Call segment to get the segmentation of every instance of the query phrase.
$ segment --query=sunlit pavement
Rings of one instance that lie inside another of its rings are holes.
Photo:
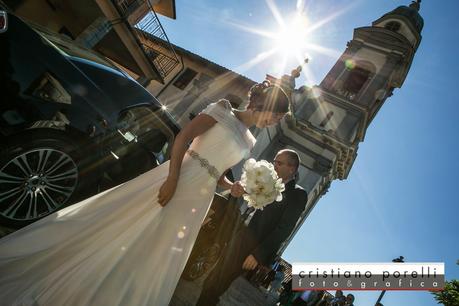
[[[266,306],[275,305],[277,299],[273,296],[268,294],[266,291],[256,288],[252,285],[243,277],[240,277],[235,280],[231,286],[220,299],[219,306]],[[184,280],[180,280],[169,306],[194,306],[199,296],[201,290],[201,286],[205,276],[193,282]]]

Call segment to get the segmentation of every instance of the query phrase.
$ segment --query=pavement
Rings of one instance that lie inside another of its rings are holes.
[[[234,281],[230,287],[221,297],[218,306],[275,306],[277,301],[277,296],[268,292],[265,288],[257,288],[255,287],[243,277],[239,277]],[[199,296],[203,282],[207,275],[206,273],[204,276],[194,281],[188,281],[181,279],[178,284],[170,303],[169,306],[194,306]]]

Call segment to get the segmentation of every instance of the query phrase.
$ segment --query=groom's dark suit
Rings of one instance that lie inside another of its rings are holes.
[[[304,209],[307,201],[307,193],[292,180],[286,184],[283,194],[283,198],[281,202],[274,202],[263,209],[256,211],[251,221],[247,227],[244,226],[233,238],[228,246],[227,250],[217,265],[211,272],[204,282],[202,291],[199,299],[197,305],[202,306],[209,306],[217,304],[220,295],[224,293],[234,280],[244,272],[242,268],[243,263],[247,256],[251,254],[255,257],[258,263],[267,266],[271,264],[274,260],[278,249],[285,240],[291,233],[300,215]]]

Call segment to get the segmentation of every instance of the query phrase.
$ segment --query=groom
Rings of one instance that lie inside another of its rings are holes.
[[[292,150],[286,149],[278,152],[274,159],[274,167],[278,175],[284,181],[285,187],[282,202],[274,202],[263,209],[256,211],[248,226],[239,231],[230,242],[225,253],[204,282],[202,291],[196,306],[209,306],[216,305],[220,297],[237,277],[243,274],[243,272],[253,270],[259,265],[269,266],[274,261],[277,251],[285,240],[291,233],[305,207],[307,200],[307,193],[299,186],[295,184],[294,178],[298,170],[300,162],[298,154]],[[239,198],[244,191],[241,185],[236,182],[231,189],[231,194]]]

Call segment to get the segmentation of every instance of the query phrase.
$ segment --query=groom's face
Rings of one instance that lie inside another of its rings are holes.
[[[292,166],[288,156],[287,153],[278,153],[274,159],[274,168],[278,175],[284,182],[292,177],[295,171],[294,170],[294,166]]]

